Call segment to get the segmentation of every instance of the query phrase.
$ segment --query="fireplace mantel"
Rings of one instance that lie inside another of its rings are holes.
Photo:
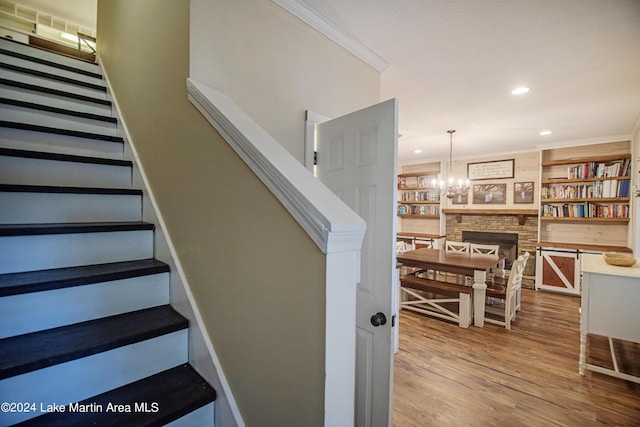
[[[456,220],[459,224],[462,220],[462,215],[506,215],[517,216],[520,225],[524,225],[526,216],[538,216],[538,209],[454,209],[448,208],[441,211],[445,214],[451,214],[455,215]]]

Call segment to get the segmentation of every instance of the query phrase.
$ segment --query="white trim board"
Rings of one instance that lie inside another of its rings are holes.
[[[317,124],[330,120],[331,118],[327,116],[307,110],[306,112],[305,127],[304,156],[304,166],[314,175],[314,168],[315,164],[314,160],[316,136],[316,128]]]

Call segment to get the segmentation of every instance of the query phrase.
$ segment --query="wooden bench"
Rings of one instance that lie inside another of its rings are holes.
[[[403,296],[400,304],[401,308],[447,320],[450,320],[458,323],[460,327],[466,328],[469,326],[472,316],[471,295],[474,289],[470,286],[460,285],[437,280],[419,277],[414,273],[400,277],[401,289]],[[456,303],[458,309],[457,313],[443,304]]]

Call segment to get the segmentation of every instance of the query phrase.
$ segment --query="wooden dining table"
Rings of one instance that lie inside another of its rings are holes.
[[[440,249],[421,248],[415,250],[397,254],[397,262],[405,266],[419,268],[428,271],[437,271],[451,273],[473,278],[473,323],[477,327],[484,327],[484,321],[487,273],[493,269],[494,276],[505,277],[504,262],[505,258],[504,254],[492,255],[453,252]],[[467,286],[464,280],[460,286]]]

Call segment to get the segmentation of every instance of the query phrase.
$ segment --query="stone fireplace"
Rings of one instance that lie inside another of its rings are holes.
[[[525,270],[525,276],[535,276],[535,253],[538,236],[538,229],[537,210],[493,209],[444,209],[443,211],[446,215],[446,238],[455,241],[470,241],[487,244],[499,244],[507,257],[512,261],[524,252],[528,252],[531,254]],[[532,281],[527,280],[522,286],[534,288]]]

